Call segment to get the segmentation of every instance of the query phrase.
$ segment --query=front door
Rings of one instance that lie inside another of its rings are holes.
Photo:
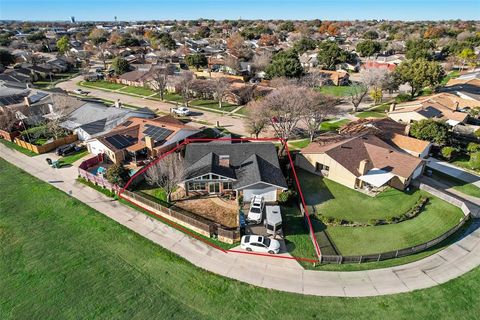
[[[220,192],[220,183],[218,182],[211,182],[213,183],[209,183],[209,193],[212,194],[216,194]]]

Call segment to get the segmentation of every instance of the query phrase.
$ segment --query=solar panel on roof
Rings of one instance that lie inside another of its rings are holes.
[[[153,140],[159,142],[157,141],[162,141],[166,139],[169,135],[173,133],[175,131],[161,127],[150,125],[145,125],[145,129],[143,132],[144,135],[152,137]]]
[[[118,134],[104,138],[117,149],[122,149],[127,147],[133,144],[133,143],[132,139],[128,139],[127,137]]]
[[[127,127],[134,122],[131,121],[126,121],[121,125]]]
[[[46,93],[41,92],[37,92],[37,93],[29,97],[29,99],[31,102],[32,103],[38,102],[39,101],[45,97],[49,95]]]

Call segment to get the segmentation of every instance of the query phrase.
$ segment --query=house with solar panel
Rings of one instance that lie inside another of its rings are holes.
[[[116,164],[127,163],[131,162],[135,163],[139,163],[153,157],[172,149],[185,139],[200,132],[200,130],[184,124],[180,121],[170,116],[166,116],[153,119],[147,119],[136,117],[129,118],[124,122],[116,127],[108,133],[87,141],[87,147],[90,153],[95,154],[103,154],[112,162]]]

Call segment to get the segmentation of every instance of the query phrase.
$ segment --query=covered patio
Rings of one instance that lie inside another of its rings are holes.
[[[394,174],[385,170],[377,168],[370,169],[365,175],[358,177],[357,185],[356,189],[368,195],[374,196],[383,191],[388,187],[388,183],[396,176]]]

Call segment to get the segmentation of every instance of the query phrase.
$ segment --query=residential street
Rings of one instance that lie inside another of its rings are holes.
[[[164,113],[170,113],[170,109],[175,106],[169,103],[141,98],[120,93],[110,92],[91,88],[83,89],[90,92],[89,96],[114,101],[119,99],[121,103],[134,105],[143,107],[147,107],[154,111],[158,111]],[[223,115],[218,113],[195,109],[191,109],[194,113],[192,119],[196,121],[208,122],[211,126],[216,125],[218,120],[220,126],[225,128],[232,132],[245,136],[249,136],[246,130],[243,118],[236,116]],[[79,76],[58,84],[55,86],[69,92],[82,87],[77,86],[77,83],[83,80],[83,76]]]
[[[0,144],[1,157],[46,182],[67,193],[121,224],[167,249],[177,254],[199,267],[226,277],[239,280],[256,286],[290,292],[323,296],[342,296],[351,297],[384,295],[411,291],[435,286],[460,276],[480,265],[480,232],[478,219],[473,223],[465,237],[449,247],[427,258],[409,264],[396,267],[366,271],[344,272],[311,271],[302,269],[297,261],[271,257],[263,257],[234,253],[224,253],[182,233],[129,207],[125,206],[82,184],[76,182],[77,172],[75,167],[56,169],[50,168],[45,161],[46,157],[57,158],[51,154],[29,157]]]

